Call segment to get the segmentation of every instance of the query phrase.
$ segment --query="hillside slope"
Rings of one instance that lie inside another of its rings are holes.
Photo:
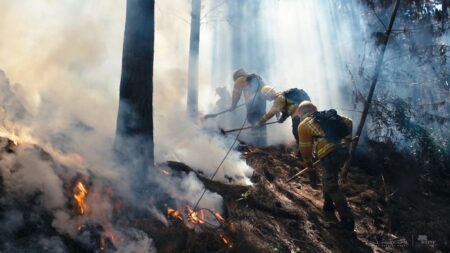
[[[279,146],[260,148],[242,146],[242,155],[255,170],[252,186],[229,185],[209,180],[199,172],[180,162],[169,162],[161,166],[167,166],[168,174],[174,177],[180,177],[194,172],[209,190],[220,194],[224,198],[223,218],[217,218],[219,226],[195,225],[190,216],[189,221],[173,216],[173,212],[166,213],[165,207],[160,207],[160,212],[168,215],[165,221],[141,210],[134,210],[133,206],[123,204],[114,213],[111,223],[144,231],[153,242],[157,252],[343,252],[449,252],[449,244],[450,206],[448,190],[435,191],[429,188],[426,181],[419,179],[413,191],[392,191],[394,185],[384,181],[384,177],[377,173],[368,173],[362,168],[352,167],[348,181],[342,188],[356,217],[356,228],[354,233],[345,231],[333,225],[337,221],[337,217],[325,217],[321,212],[322,200],[320,187],[312,188],[305,176],[288,184],[285,180],[297,172],[299,164],[289,147]],[[52,225],[55,214],[50,210],[45,209],[39,201],[39,194],[22,196],[17,192],[12,192],[4,181],[6,173],[20,173],[21,165],[17,150],[24,148],[36,150],[42,161],[51,163],[53,168],[61,173],[70,169],[58,163],[54,157],[39,146],[22,144],[17,145],[5,138],[0,139],[0,160],[16,161],[17,167],[14,172],[1,167],[0,190],[0,220],[2,224],[0,228],[0,251],[7,252],[17,249],[19,244],[23,252],[39,252],[51,250],[55,252],[116,252],[117,248],[113,239],[101,237],[104,229],[98,224],[84,224],[76,236],[65,234],[57,231]],[[83,243],[83,231],[87,226],[89,230],[90,244]],[[72,205],[70,190],[67,194],[69,209]],[[66,187],[70,189],[70,179],[62,182],[68,182]],[[53,238],[49,241],[42,242],[42,238]],[[15,212],[24,214],[17,219]],[[24,242],[34,242],[33,247]]]

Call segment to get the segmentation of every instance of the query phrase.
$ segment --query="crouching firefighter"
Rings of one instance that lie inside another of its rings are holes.
[[[266,85],[261,88],[261,93],[264,99],[269,101],[273,101],[273,104],[270,110],[261,117],[258,124],[261,125],[265,123],[275,115],[281,114],[277,122],[282,123],[289,117],[291,117],[292,123],[292,132],[295,138],[297,146],[299,144],[298,135],[298,126],[301,120],[297,117],[296,112],[297,108],[300,103],[306,100],[310,100],[309,96],[305,91],[301,89],[293,88],[281,93],[276,91],[275,89],[267,85]]]
[[[352,123],[351,119],[338,115],[335,110],[322,111],[318,112],[316,106],[308,101],[304,101],[298,106],[297,113],[301,122],[298,128],[299,140],[299,150],[307,167],[311,167],[312,163],[313,153],[317,156],[323,169],[323,175],[322,179],[324,203],[323,210],[325,214],[334,214],[335,210],[339,213],[341,227],[352,232],[354,229],[354,221],[353,214],[343,194],[340,190],[338,182],[340,168],[342,167],[349,155],[349,145],[351,141],[352,127]]]
[[[262,97],[261,93],[261,89],[264,85],[262,78],[258,75],[249,73],[243,69],[237,69],[233,74],[234,85],[232,95],[232,99],[231,110],[235,109],[241,97],[241,95],[243,92],[247,111],[247,120],[252,126],[256,126],[260,118],[265,114],[266,110],[266,100]],[[252,144],[256,146],[265,146],[267,137],[266,128],[265,126],[255,128],[251,130],[252,139]]]

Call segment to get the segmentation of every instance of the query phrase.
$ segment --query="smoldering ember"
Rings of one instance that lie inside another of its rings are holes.
[[[294,253],[341,252],[450,252],[450,0],[186,0],[6,1],[0,1],[0,252],[102,252],[159,252],[163,253],[276,252]]]

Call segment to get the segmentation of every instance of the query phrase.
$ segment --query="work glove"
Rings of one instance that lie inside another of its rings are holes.
[[[281,118],[282,114],[281,112],[277,112],[275,115],[275,116],[277,120],[277,121]]]
[[[279,118],[277,114],[277,118],[278,120],[277,121],[278,123],[282,123],[290,116],[286,113],[282,113],[280,117],[279,115]]]

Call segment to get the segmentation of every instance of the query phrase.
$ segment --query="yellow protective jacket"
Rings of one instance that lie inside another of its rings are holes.
[[[274,100],[273,104],[270,110],[261,118],[259,124],[263,124],[273,117],[275,115],[280,112],[282,112],[285,108],[287,105],[287,113],[292,117],[294,117],[297,105],[288,103],[285,98],[281,93],[279,93]]]
[[[314,121],[313,117],[309,116],[304,119],[299,125],[298,129],[299,141],[299,150],[305,163],[310,164],[312,163],[312,159],[313,151],[317,156],[319,160],[323,158],[335,149],[343,147],[349,144],[351,140],[352,136],[352,119],[342,116],[341,116],[344,122],[347,126],[350,134],[342,139],[340,143],[330,143],[324,138],[325,134],[318,123]]]

